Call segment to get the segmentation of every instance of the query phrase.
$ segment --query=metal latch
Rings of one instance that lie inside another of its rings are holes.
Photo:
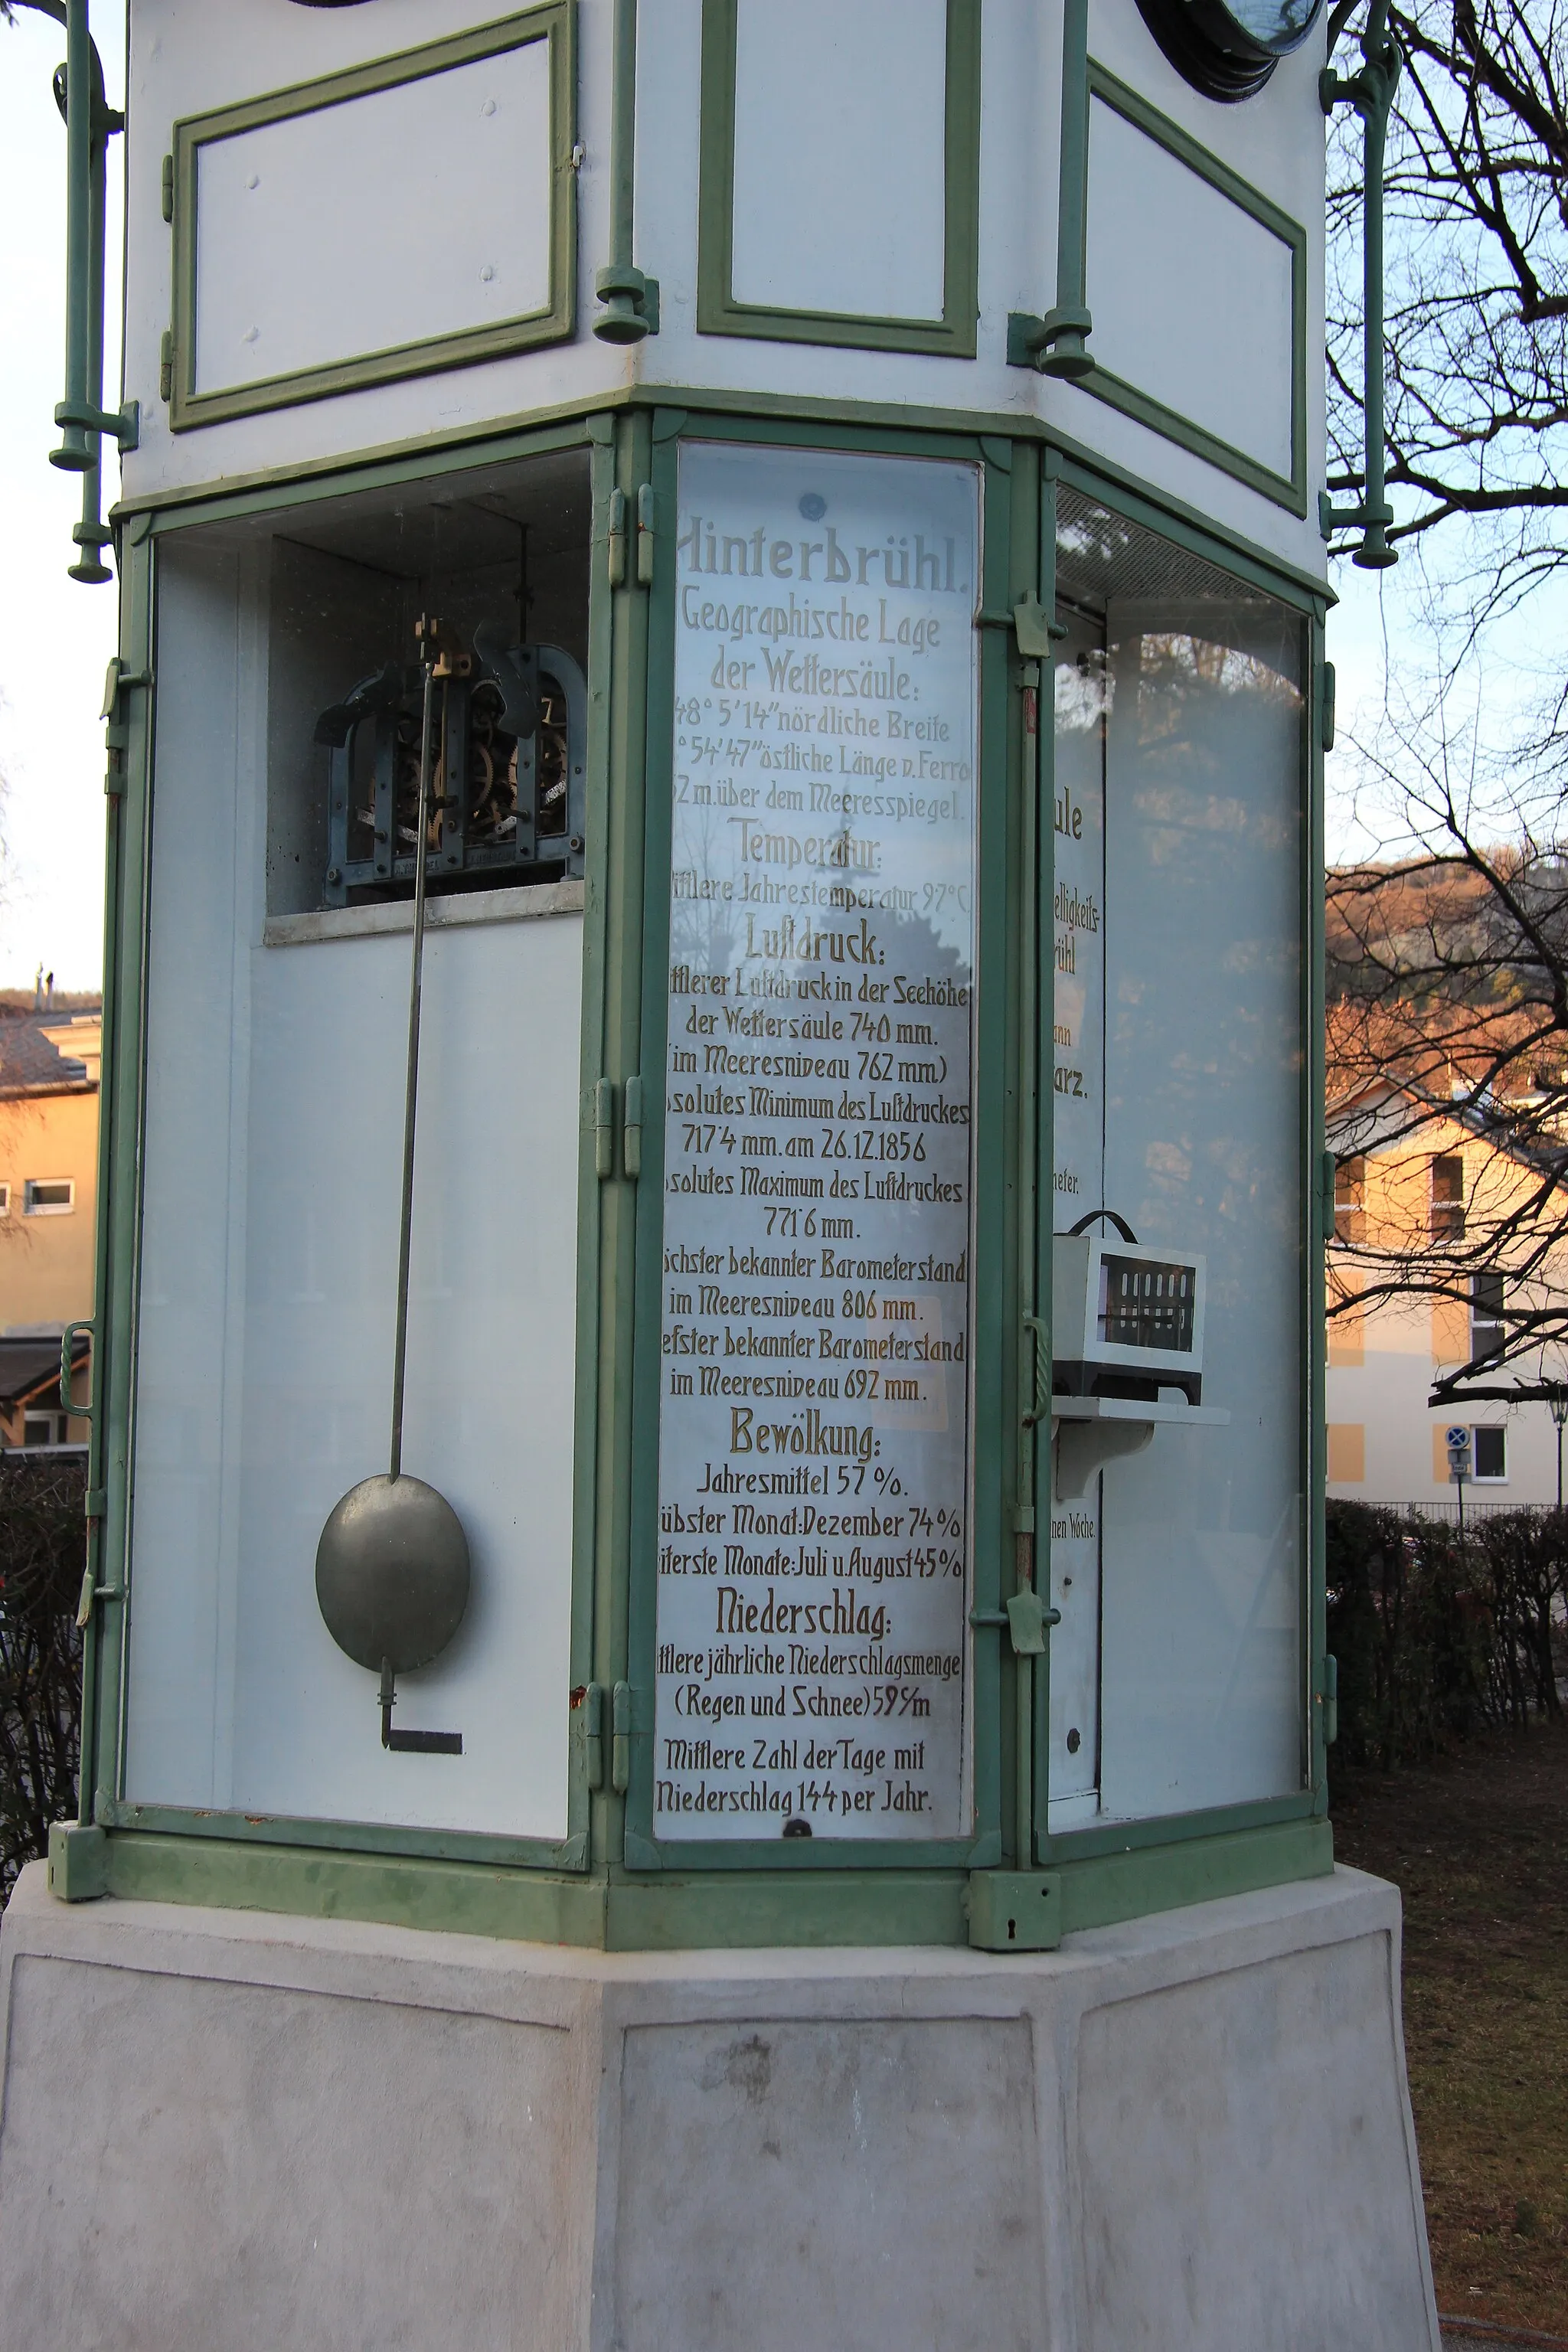
[[[574,1690],[571,1696],[572,1708],[581,1717],[586,1785],[590,1790],[601,1790],[604,1785],[603,1708],[604,1686],[595,1681]]]
[[[625,1794],[629,1788],[631,1743],[633,1722],[633,1694],[630,1685],[621,1680],[614,1685],[612,1696],[612,1735],[611,1785],[616,1793]]]
[[[613,1175],[615,1131],[615,1083],[605,1076],[596,1081],[594,1093],[595,1163],[596,1175],[603,1181]]]
[[[639,1075],[626,1078],[624,1093],[623,1149],[624,1171],[628,1179],[637,1179],[641,1171],[643,1118],[643,1082]]]
[[[637,491],[637,529],[636,574],[638,585],[647,589],[653,585],[656,546],[656,496],[651,483],[644,483]]]
[[[108,662],[100,716],[106,726],[105,740],[108,757],[105,777],[105,793],[111,797],[122,796],[125,786],[124,756],[130,741],[129,725],[124,709],[124,696],[134,688],[150,687],[153,682],[151,672],[129,670],[117,656]]]
[[[1063,1931],[1062,1885],[1060,1874],[980,1870],[970,1873],[965,1902],[971,1948],[995,1952],[1048,1951],[1060,1946]]]
[[[1068,634],[1066,625],[1057,623],[1032,591],[1029,595],[1014,608],[1013,622],[1019,655],[1026,659],[1047,659],[1050,656],[1054,641],[1065,638]]]

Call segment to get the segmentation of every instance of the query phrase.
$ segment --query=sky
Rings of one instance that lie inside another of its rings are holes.
[[[49,467],[47,453],[59,439],[52,411],[64,392],[65,133],[49,83],[64,51],[64,28],[31,10],[19,10],[14,27],[0,22],[0,987],[31,986],[40,963],[62,988],[94,988],[100,983],[104,827],[102,694],[105,667],[115,648],[116,589],[69,581],[66,567],[77,559],[69,530],[79,516],[80,478]],[[91,15],[111,104],[123,100],[123,0],[95,0]],[[109,240],[111,309],[106,331],[106,404],[113,404],[119,354],[117,171],[111,145]]]
[[[69,581],[80,480],[46,463],[57,434],[51,413],[63,390],[64,129],[53,103],[49,77],[64,51],[61,27],[25,9],[11,28],[0,23],[0,987],[31,986],[40,965],[63,988],[94,988],[100,981],[103,835],[101,688],[115,640],[115,589]],[[1423,670],[1418,578],[1410,563],[1379,575],[1339,566],[1328,646],[1336,667],[1342,747],[1328,761],[1330,858],[1371,855],[1395,828],[1375,795],[1358,794],[1355,741],[1375,733],[1392,666],[1395,683]],[[1496,740],[1533,688],[1532,650],[1544,661],[1568,631],[1568,614],[1540,604],[1489,648],[1463,688]],[[94,0],[92,17],[112,102],[123,94],[123,0]],[[106,403],[113,404],[119,345],[117,151],[111,149]]]

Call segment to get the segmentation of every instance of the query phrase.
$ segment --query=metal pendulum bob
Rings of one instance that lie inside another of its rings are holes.
[[[469,1551],[461,1522],[450,1504],[427,1483],[402,1473],[401,1464],[427,849],[431,806],[432,740],[436,681],[450,676],[450,664],[440,649],[440,624],[423,618],[417,625],[424,672],[416,845],[413,937],[389,1472],[360,1482],[339,1500],[325,1524],[317,1548],[316,1587],[321,1613],[332,1638],[355,1663],[379,1675],[383,1746],[402,1752],[462,1754],[462,1734],[393,1729],[396,1676],[429,1664],[447,1648],[464,1617],[470,1584]]]

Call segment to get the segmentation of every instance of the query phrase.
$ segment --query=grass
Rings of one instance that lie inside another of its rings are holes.
[[[1479,1738],[1430,1767],[1337,1775],[1332,1807],[1337,1857],[1397,1883],[1405,1899],[1405,2033],[1439,2310],[1464,2318],[1568,2335],[1568,1724],[1560,1722]]]

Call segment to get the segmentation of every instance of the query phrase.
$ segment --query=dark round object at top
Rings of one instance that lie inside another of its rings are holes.
[[[317,1550],[316,1586],[321,1614],[334,1640],[353,1661],[374,1673],[387,1664],[396,1675],[427,1664],[446,1649],[462,1621],[469,1594],[470,1565],[467,1537],[453,1507],[436,1489],[416,1477],[380,1475],[363,1481],[342,1497],[325,1523]]]
[[[1168,60],[1197,90],[1221,102],[1236,102],[1254,95],[1268,82],[1279,58],[1302,45],[1321,13],[1323,0],[1137,0],[1144,22]]]

